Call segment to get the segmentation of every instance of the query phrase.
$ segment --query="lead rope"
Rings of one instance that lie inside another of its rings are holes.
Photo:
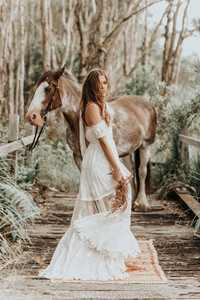
[[[44,128],[47,122],[47,118],[48,117],[44,116],[44,122],[42,127],[38,135],[38,138],[37,136],[38,128],[37,126],[35,134],[33,141],[29,147],[25,146],[24,142],[23,142],[22,138],[19,139],[24,148],[29,151],[33,150],[36,146],[38,142]],[[35,138],[37,137],[37,139]]]

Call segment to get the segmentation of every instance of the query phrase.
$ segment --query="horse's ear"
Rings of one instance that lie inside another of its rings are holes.
[[[44,68],[43,73],[45,73],[51,70],[49,65],[46,65]]]
[[[63,74],[65,70],[65,66],[64,66],[58,70],[56,72],[55,71],[53,75],[54,79],[58,80]]]

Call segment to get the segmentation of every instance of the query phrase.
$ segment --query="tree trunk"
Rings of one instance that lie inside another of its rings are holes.
[[[50,2],[48,8],[49,20],[50,36],[51,51],[50,56],[51,54],[51,65],[53,69],[56,69],[58,66],[56,54],[56,39],[54,37],[53,22],[52,15],[51,4]]]
[[[5,79],[6,76],[5,71],[5,67],[4,52],[5,48],[6,32],[6,23],[7,7],[6,0],[2,0],[0,3],[0,26],[1,30],[0,41],[0,112],[1,116],[3,112],[4,95]]]
[[[16,86],[15,101],[15,114],[19,114],[19,101],[20,103],[19,98],[20,100],[19,95],[19,91],[20,87],[19,89],[20,83],[20,67],[18,64],[17,68],[16,77]]]
[[[24,14],[25,4],[24,0],[22,0],[18,3],[20,3],[20,43],[20,68],[19,87],[19,112],[21,125],[24,125],[24,86],[25,68],[24,64],[25,48],[25,33]]]
[[[49,16],[49,12],[50,0],[41,0],[41,21],[42,25],[43,41],[43,66],[45,67],[46,65],[51,66],[51,33]]]
[[[66,17],[66,1],[64,0],[62,0],[62,24],[64,29],[63,40],[62,38],[64,48],[64,52],[63,53],[61,62],[61,66],[64,66],[69,56],[70,51],[72,42],[72,34],[76,34],[73,31],[74,19],[74,15],[75,5],[73,5],[73,1],[71,0],[68,1],[68,13]]]
[[[187,17],[187,13],[188,7],[190,3],[190,0],[187,1],[182,18],[182,27],[180,31],[181,32],[177,32],[177,20],[179,11],[182,4],[181,0],[178,0],[175,9],[171,7],[170,11],[168,14],[167,23],[165,29],[165,41],[163,53],[163,60],[162,67],[161,80],[166,82],[167,85],[175,84],[177,82],[181,52],[182,52],[181,47],[184,40],[188,35],[186,26],[185,21]],[[171,32],[169,31],[171,27]]]
[[[146,49],[147,45],[148,29],[148,7],[145,12],[144,29],[144,35],[142,47],[144,49]],[[141,63],[142,65],[143,70],[145,70],[146,64],[147,55],[146,54],[143,58]],[[148,4],[148,0],[145,0],[145,5],[147,6]]]
[[[9,106],[9,110],[10,114],[14,114],[14,51],[13,34],[13,25],[12,23],[12,28],[9,34],[9,50],[10,56],[9,54],[8,71],[8,76],[9,80],[8,85],[8,92]]]
[[[83,8],[82,1],[80,0],[78,0],[77,3],[75,10],[76,17],[76,21],[79,34],[80,38],[80,56],[79,71],[78,80],[79,82],[83,82],[84,79],[87,74],[86,61],[88,53],[87,44],[88,46],[88,39],[89,25],[86,21],[84,25],[83,16]]]
[[[28,10],[30,18],[27,29],[28,32],[27,37],[27,51],[29,59],[28,63],[28,67],[26,71],[27,72],[28,80],[28,85],[34,84],[31,82],[31,78],[33,74],[33,58],[34,54],[32,50],[32,41],[35,36],[35,25],[34,25],[32,20],[34,20],[35,12],[35,3],[31,1],[31,2],[28,3]]]

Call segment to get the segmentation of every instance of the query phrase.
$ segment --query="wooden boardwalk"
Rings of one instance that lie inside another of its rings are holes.
[[[154,299],[200,299],[200,239],[193,235],[193,229],[190,225],[192,221],[192,217],[185,212],[186,209],[181,207],[179,203],[173,200],[169,201],[160,201],[151,199],[152,211],[147,213],[132,212],[132,217],[131,228],[135,236],[146,239],[152,239],[155,247],[158,253],[158,258],[168,280],[168,284],[102,284],[62,283],[52,284],[48,279],[42,279],[37,277],[38,268],[42,268],[49,263],[53,252],[58,242],[68,227],[72,213],[76,194],[58,194],[51,198],[43,204],[39,204],[41,211],[41,216],[36,221],[30,233],[32,243],[23,246],[24,251],[19,261],[13,264],[12,268],[6,269],[2,273],[3,279],[0,285],[1,292],[0,299],[49,299]]]

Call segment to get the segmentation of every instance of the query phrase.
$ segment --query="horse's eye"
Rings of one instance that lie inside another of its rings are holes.
[[[48,86],[46,87],[45,88],[45,92],[48,92],[52,89],[50,88],[52,87]]]

